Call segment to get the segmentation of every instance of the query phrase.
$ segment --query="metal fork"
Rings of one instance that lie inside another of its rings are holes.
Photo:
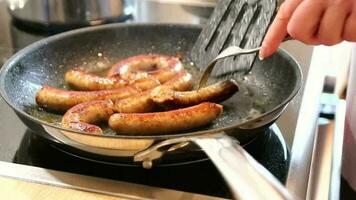
[[[199,89],[204,86],[207,82],[214,67],[218,60],[220,60],[228,57],[246,54],[249,54],[257,52],[262,48],[260,47],[259,47],[251,49],[243,49],[237,46],[231,46],[225,49],[212,60],[208,63],[207,67],[205,68],[201,77],[199,81],[198,88]],[[250,65],[241,65],[236,67],[237,71],[245,72],[249,72],[252,68],[254,66]],[[282,42],[285,42],[294,39],[289,35],[287,35],[283,40]]]
[[[231,46],[222,51],[219,55],[209,62],[207,66],[204,70],[199,82],[198,86],[198,90],[199,89],[205,85],[208,80],[213,69],[218,60],[229,57],[234,56],[245,54],[247,54],[254,53],[259,51],[261,47],[259,47],[251,49],[243,49],[237,46]],[[252,66],[249,66],[245,65],[247,66],[239,66],[239,71],[249,71]]]

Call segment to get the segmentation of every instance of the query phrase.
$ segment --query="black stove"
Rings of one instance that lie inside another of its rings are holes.
[[[203,155],[199,160],[180,161],[172,164],[163,157],[160,163],[152,169],[148,170],[142,168],[139,164],[133,165],[124,164],[101,158],[94,155],[80,153],[58,142],[54,139],[50,140],[42,135],[33,132],[26,128],[4,101],[0,98],[0,161],[11,162],[25,165],[34,166],[79,174],[94,176],[123,181],[190,192],[222,197],[232,197],[225,182],[213,164]],[[289,164],[289,151],[284,140],[282,135],[275,124],[272,127],[260,133],[258,137],[244,147],[253,157],[263,165],[282,182],[285,182]],[[4,40],[0,40],[0,61],[14,53],[25,46],[38,40],[49,36],[53,32],[34,31],[25,27],[21,26],[21,23],[15,23],[10,21],[9,17],[0,18],[0,24],[5,24],[7,36]],[[1,7],[4,3],[0,2]]]

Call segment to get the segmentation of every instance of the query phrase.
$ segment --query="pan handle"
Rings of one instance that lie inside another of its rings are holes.
[[[282,200],[293,199],[289,192],[287,190],[274,176],[253,158],[238,144],[238,141],[222,132],[197,136],[183,137],[166,140],[156,144],[145,150],[138,153],[134,156],[134,161],[138,162],[142,162],[144,168],[152,168],[152,161],[162,156],[165,152],[177,149],[183,146],[190,141],[195,143],[203,149],[213,162],[227,182],[233,194],[234,198],[239,199],[265,199]]]
[[[287,190],[274,176],[253,158],[240,146],[236,140],[225,134],[218,134],[211,137],[196,137],[190,138],[193,142],[200,146],[211,159],[227,182],[233,194],[234,198],[239,199],[272,199],[276,200],[281,199],[293,199],[289,192]]]

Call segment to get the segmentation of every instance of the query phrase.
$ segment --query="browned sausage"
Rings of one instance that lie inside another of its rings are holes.
[[[151,93],[151,99],[157,104],[163,107],[170,108],[185,107],[195,105],[204,102],[214,102],[216,103],[221,102],[229,98],[238,91],[237,83],[233,80],[222,81],[217,83],[200,89],[195,91],[175,91],[171,89],[168,89],[164,87],[158,87],[154,89]]]
[[[150,96],[150,92],[153,90],[148,90],[132,96],[118,101],[114,104],[110,101],[100,100],[87,102],[79,104],[73,107],[66,112],[62,119],[62,123],[64,127],[75,129],[92,133],[101,133],[101,128],[93,124],[98,122],[107,120],[110,115],[115,111],[121,112],[132,113],[149,112],[155,109],[155,104],[151,101]],[[182,72],[173,79],[167,82],[163,86],[180,91],[181,90],[186,90],[192,88],[192,83],[191,74],[184,72]],[[95,120],[96,115],[99,119]]]
[[[138,113],[149,112],[153,111],[156,106],[156,105],[151,99],[151,95],[152,89],[151,89],[132,96],[127,98],[116,101],[115,102],[114,108],[116,112],[125,113]],[[186,72],[181,72],[180,74],[176,75],[176,76],[173,80],[168,81],[161,86],[157,86],[160,87],[164,87],[168,89],[171,89],[179,91],[189,90],[192,86],[192,75]]]
[[[154,77],[158,79],[162,83],[167,81],[174,77],[176,73],[183,70],[183,66],[177,57],[167,56],[168,55],[150,54],[144,55],[139,55],[127,58],[119,62],[112,67],[108,72],[108,76],[111,77],[118,75],[122,78],[128,80],[133,79],[137,76],[141,76],[145,73]]]
[[[208,124],[214,120],[222,113],[223,107],[220,105],[213,103],[206,102],[194,106],[170,111],[151,113],[117,113],[112,115],[109,119],[109,126],[114,130],[119,133],[126,134],[135,134],[139,135],[148,134],[166,134],[186,130],[203,126]]]
[[[91,91],[100,90],[120,88],[130,85],[137,88],[141,90],[145,90],[156,87],[160,84],[159,80],[151,76],[146,75],[145,77],[141,77],[135,80],[124,80],[118,77],[119,76],[113,77],[103,77],[90,73],[84,71],[79,69],[73,69],[66,72],[65,76],[65,80],[68,85],[75,89],[82,90],[87,90]]]
[[[50,86],[44,85],[41,90],[37,93],[36,98],[36,103],[40,106],[47,109],[55,111],[65,111],[74,106],[81,103],[96,100],[100,100],[109,99],[114,100],[126,98],[135,94],[137,94],[141,91],[130,86],[122,88],[109,90],[93,91],[88,92],[84,91],[70,91],[62,89],[55,88]]]
[[[99,126],[93,125],[101,122],[108,121],[109,117],[114,113],[112,109],[113,103],[111,100],[100,100],[96,101],[92,101],[79,104],[73,107],[66,112],[62,119],[62,125],[66,128],[70,128],[90,133],[95,134],[102,134],[102,130]]]

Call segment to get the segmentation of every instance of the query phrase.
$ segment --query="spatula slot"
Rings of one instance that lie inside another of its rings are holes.
[[[236,33],[237,27],[241,26],[241,22],[243,18],[246,14],[247,6],[246,2],[241,8],[240,12],[239,12],[237,17],[234,23],[234,24],[230,30],[229,30],[227,39],[225,40],[223,45],[220,45],[219,49],[219,53],[224,49],[228,47],[228,46],[235,45],[239,45],[234,43],[234,39],[236,38]]]
[[[229,5],[226,11],[222,17],[219,23],[215,28],[216,30],[213,34],[204,50],[207,51],[210,49],[217,51],[219,51],[218,49],[214,49],[220,44],[215,44],[220,40],[224,41],[229,34],[229,31],[233,28],[231,28],[236,22],[237,17],[240,12],[242,7],[238,5],[240,1],[232,0]],[[219,38],[219,40],[216,39]]]
[[[191,57],[198,68],[202,68],[206,66],[210,60],[214,59],[222,50],[230,46],[239,46],[243,48],[251,48],[259,46],[261,44],[268,27],[272,21],[277,7],[277,0],[220,0],[213,12],[209,20],[202,31],[191,51]],[[214,76],[236,71],[239,66],[252,66],[257,54],[252,54],[250,55],[244,55],[234,58],[227,58],[217,63],[218,66],[214,69],[212,74]]]

